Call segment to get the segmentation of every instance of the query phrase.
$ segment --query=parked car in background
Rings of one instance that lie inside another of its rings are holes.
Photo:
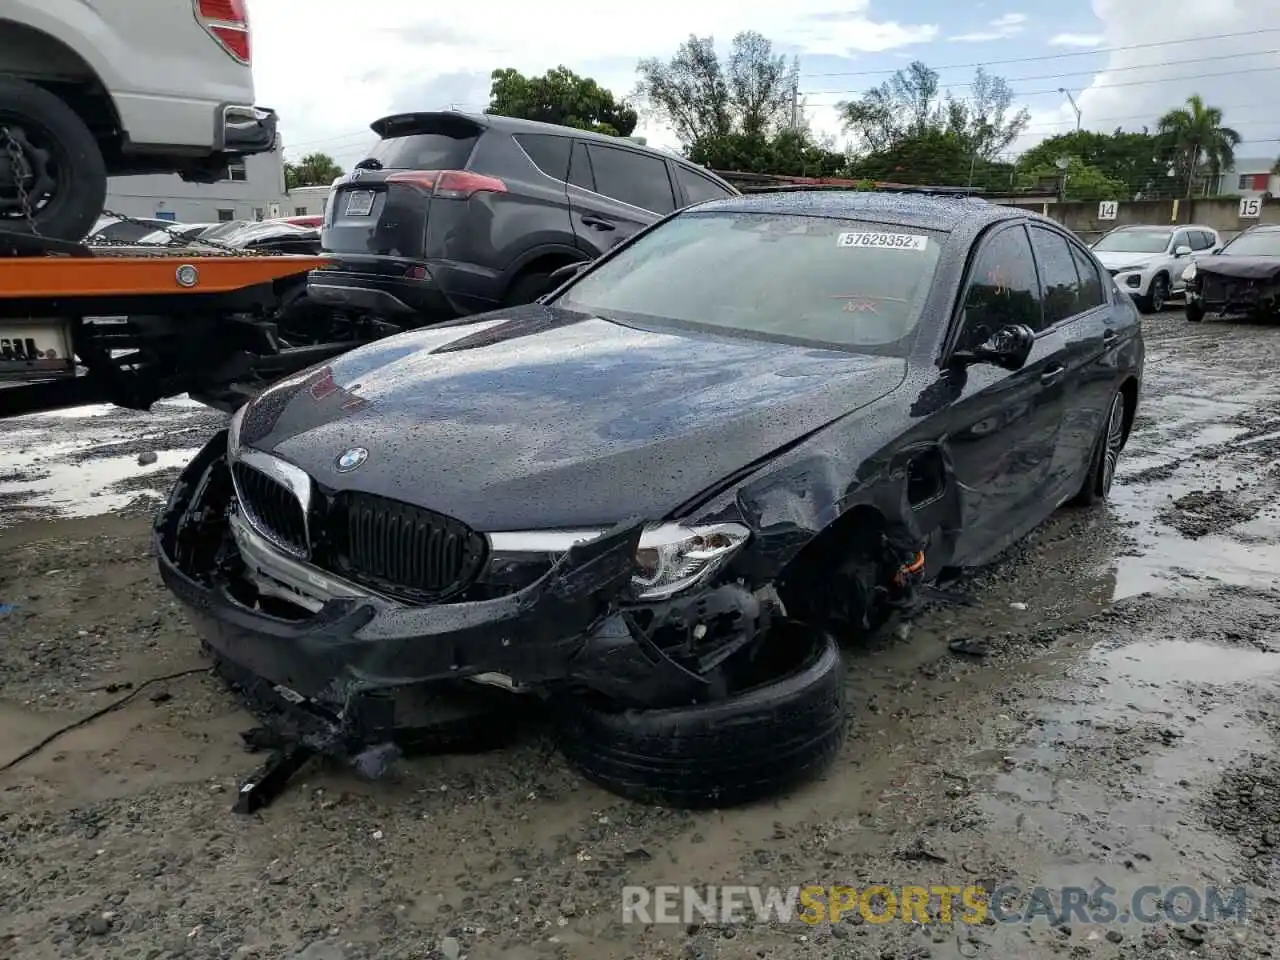
[[[215,239],[220,245],[249,250],[269,250],[274,253],[319,254],[321,247],[319,230],[279,221],[244,222],[235,230],[206,232],[201,239]]]
[[[0,189],[0,222],[6,230],[36,231],[49,238],[83,240],[104,206],[108,176],[174,172],[188,180],[210,184],[224,178],[231,158],[271,150],[277,141],[275,113],[255,107],[249,20],[244,0],[5,0],[0,18],[0,149]]]
[[[85,239],[120,243],[134,243],[141,242],[143,238],[154,232],[181,226],[177,222],[153,218],[134,218],[124,219],[103,216],[99,218],[93,225]]]
[[[1189,262],[1211,254],[1222,245],[1217,231],[1205,226],[1193,224],[1176,228],[1155,226],[1124,226],[1114,229],[1092,245],[1093,252],[1115,279],[1116,283],[1133,298],[1143,312],[1152,313],[1161,311],[1170,297],[1184,293],[1182,275]]]
[[[833,636],[861,637],[945,568],[981,565],[1065,504],[1106,499],[1137,408],[1145,354],[1138,311],[1073,235],[1045,217],[979,200],[842,192],[731,197],[684,210],[601,256],[544,300],[373,342],[269,388],[242,408],[188,465],[157,522],[155,549],[162,575],[224,672],[287,718],[327,718],[312,740],[356,751],[385,742],[408,697],[447,699],[476,683],[547,694],[564,751],[590,778],[623,795],[673,806],[736,805],[818,774],[844,741],[844,674]]]
[[[175,245],[198,239],[220,225],[216,223],[171,223],[166,227],[144,235],[137,242],[141,245]]]
[[[288,217],[277,218],[282,222],[305,227],[319,228],[323,226],[324,219],[324,215],[300,215]]]
[[[1227,242],[1215,255],[1203,258],[1185,268],[1182,278],[1187,288],[1186,319],[1192,322],[1200,322],[1207,318],[1240,315],[1259,320],[1280,320],[1280,225],[1258,225],[1248,229]]]
[[[345,311],[380,315],[411,326],[442,321],[502,306],[529,303],[559,285],[552,272],[567,265],[593,259],[668,213],[692,203],[737,195],[737,190],[712,173],[681,158],[616,137],[507,117],[447,111],[393,115],[370,125],[382,140],[350,173],[335,182],[327,204],[322,239],[332,267],[312,274],[312,297]]]

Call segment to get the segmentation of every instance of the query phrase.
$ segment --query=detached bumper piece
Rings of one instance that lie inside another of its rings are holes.
[[[249,813],[267,804],[313,755],[340,759],[376,777],[401,752],[473,751],[506,742],[522,725],[512,717],[513,693],[463,681],[493,679],[544,695],[562,751],[587,777],[622,796],[681,808],[746,803],[813,776],[831,761],[844,738],[843,672],[833,639],[796,621],[770,619],[770,605],[741,585],[725,584],[675,600],[645,604],[628,599],[642,522],[625,522],[595,540],[575,545],[533,583],[494,599],[410,605],[370,593],[326,601],[313,613],[257,592],[230,528],[236,501],[222,432],[187,466],[155,524],[154,546],[163,580],[181,601],[221,673],[264,724],[245,736],[248,747],[273,750],[270,760],[242,786],[235,809]]]

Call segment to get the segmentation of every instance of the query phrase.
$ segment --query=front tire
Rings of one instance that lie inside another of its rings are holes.
[[[12,156],[4,137],[0,137],[0,228],[21,233],[37,233],[48,238],[75,241],[84,239],[102,212],[107,191],[107,174],[101,150],[87,126],[65,102],[40,86],[21,80],[0,76],[0,128],[8,128],[15,149],[21,156],[26,170],[15,171]],[[32,215],[30,221],[23,213],[17,184],[19,176],[27,193]]]
[[[1197,301],[1193,302],[1189,301],[1186,306],[1185,316],[1188,322],[1199,323],[1203,321],[1205,316],[1205,309],[1202,303]]]
[[[1090,506],[1104,501],[1109,497],[1119,457],[1126,440],[1126,426],[1127,404],[1123,391],[1117,391],[1092,454],[1089,471],[1083,486],[1070,503],[1080,506]]]
[[[571,696],[555,705],[556,736],[564,756],[589,780],[617,795],[643,803],[686,809],[722,808],[741,805],[770,796],[818,776],[834,759],[845,737],[844,671],[837,644],[830,635],[792,620],[773,626],[778,635],[770,638],[770,647],[785,658],[771,678],[720,700],[680,707],[645,710],[618,710]]]
[[[1169,278],[1162,273],[1153,277],[1147,294],[1137,298],[1137,303],[1141,312],[1149,314],[1161,312],[1167,302],[1170,291]]]

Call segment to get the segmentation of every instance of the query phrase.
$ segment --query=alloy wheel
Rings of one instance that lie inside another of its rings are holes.
[[[1112,405],[1107,425],[1103,454],[1101,494],[1105,497],[1109,495],[1124,440],[1124,421],[1125,405],[1123,395],[1117,392]]]

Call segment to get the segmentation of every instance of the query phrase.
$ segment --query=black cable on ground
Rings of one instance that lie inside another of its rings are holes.
[[[59,738],[94,721],[111,712],[127,704],[146,688],[155,684],[178,679],[200,673],[209,673],[209,667],[199,667],[147,679],[139,684],[127,694],[84,717],[56,730],[31,747],[9,761],[0,766],[0,773],[6,772],[26,760],[31,758]]]

